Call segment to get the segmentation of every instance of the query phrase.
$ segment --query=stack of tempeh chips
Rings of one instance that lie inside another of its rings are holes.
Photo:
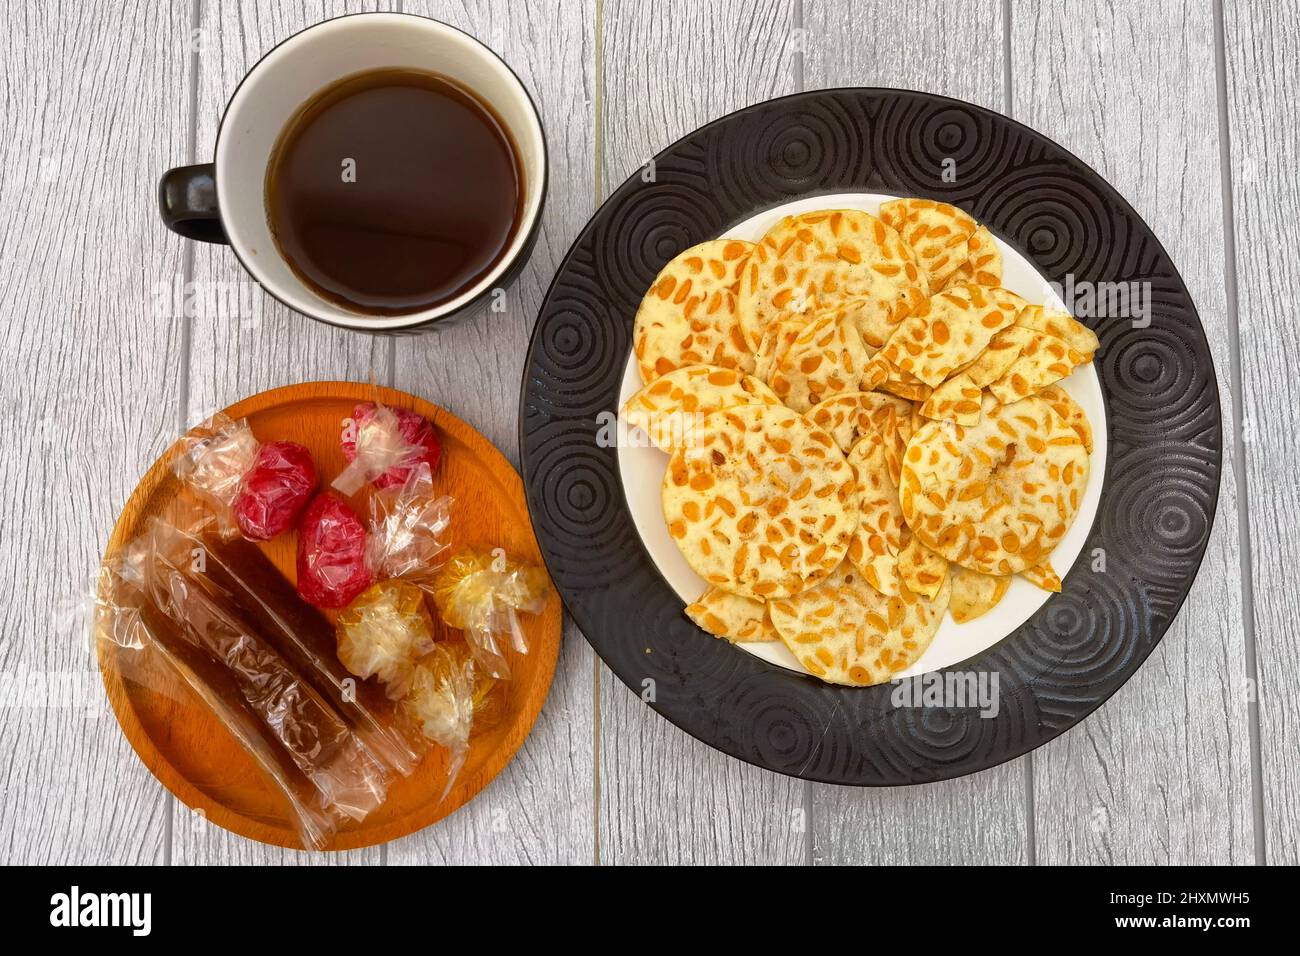
[[[685,613],[711,634],[738,642],[782,640],[809,671],[829,682],[858,685],[883,683],[921,657],[948,609],[959,624],[985,613],[1002,598],[1014,573],[1049,591],[1061,589],[1049,556],[1076,516],[1088,478],[1092,436],[1087,417],[1057,382],[1094,357],[1098,338],[1069,315],[1029,303],[1002,287],[1001,254],[989,231],[956,207],[922,198],[883,203],[878,217],[856,210],[823,210],[781,219],[757,244],[719,239],[689,248],[666,265],[644,298],[634,324],[635,353],[645,386],[625,405],[625,417],[671,456],[663,484],[664,520],[685,558],[710,586]]]

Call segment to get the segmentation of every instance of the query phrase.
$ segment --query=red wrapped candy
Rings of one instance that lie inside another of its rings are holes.
[[[430,474],[436,472],[441,458],[441,445],[434,427],[429,421],[413,411],[367,402],[355,406],[352,418],[343,431],[341,448],[345,458],[351,463],[332,485],[345,494],[352,494],[367,480],[377,489],[396,487],[406,482],[413,468],[421,464],[428,464]]]
[[[308,507],[299,527],[298,592],[304,599],[320,608],[338,608],[347,605],[375,581],[400,578],[419,586],[431,579],[441,566],[447,543],[452,498],[435,495],[428,465],[421,463],[411,468],[407,479],[401,486],[372,494],[370,528],[366,528],[347,503],[328,493],[319,494]]]
[[[242,486],[233,506],[235,520],[245,538],[257,541],[269,540],[290,528],[311,497],[317,485],[317,474],[311,455],[304,446],[290,441],[275,441],[261,445],[251,468],[244,476]]]
[[[297,558],[297,590],[304,600],[320,608],[342,608],[373,583],[374,577],[366,558],[367,532],[362,522],[347,503],[327,493],[322,493],[312,500],[300,522]]]
[[[216,522],[223,538],[229,539],[241,533],[250,540],[269,540],[293,526],[317,486],[317,472],[308,450],[295,442],[279,441],[261,445],[245,420],[234,421],[220,412],[185,435],[181,450],[172,467],[180,480],[215,505]]]

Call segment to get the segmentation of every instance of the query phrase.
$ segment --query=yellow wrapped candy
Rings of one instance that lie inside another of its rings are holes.
[[[505,707],[505,694],[500,682],[477,667],[474,671],[473,700],[473,724],[471,738],[492,729],[499,725],[504,715]],[[454,641],[440,644],[446,651],[446,655],[435,655],[432,659],[425,657],[436,672],[441,669],[435,661],[449,659],[460,666],[473,659],[473,651],[466,641]]]
[[[528,646],[516,612],[536,614],[544,608],[547,592],[547,578],[543,569],[508,558],[503,551],[486,552],[468,548],[458,552],[443,566],[434,580],[433,597],[442,620],[450,627],[462,630],[476,660],[491,676],[503,679],[509,678],[509,669],[496,639],[498,635],[509,635],[517,652],[527,654]]]
[[[429,739],[440,743],[449,736],[445,733],[449,721],[454,722],[464,700],[464,691],[468,689],[469,715],[472,719],[471,737],[499,725],[504,709],[504,694],[498,681],[473,666],[473,654],[467,643],[460,641],[437,642],[431,651],[417,663],[403,706]]]
[[[336,627],[339,659],[350,672],[362,678],[376,677],[385,684],[387,695],[392,699],[399,699],[406,694],[419,658],[433,647],[433,622],[425,603],[423,590],[414,585],[400,580],[385,580],[376,583],[360,594],[338,617]]]
[[[466,643],[456,641],[435,643],[429,652],[414,668],[407,693],[401,705],[404,714],[429,740],[451,751],[452,758],[443,797],[449,791],[465,760],[471,735],[489,729],[500,721],[504,709],[503,694],[496,680],[478,669],[472,651]]]

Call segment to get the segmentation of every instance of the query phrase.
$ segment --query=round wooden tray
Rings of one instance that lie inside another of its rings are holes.
[[[125,650],[107,640],[98,640],[100,668],[113,710],[128,740],[150,771],[178,798],[211,821],[242,836],[277,846],[300,847],[289,807],[276,787],[182,680],[149,651]],[[273,389],[250,397],[224,410],[232,419],[246,418],[259,440],[294,440],[310,449],[325,487],[346,465],[339,446],[341,422],[359,401],[374,400],[415,411],[433,422],[443,443],[443,458],[434,482],[439,492],[453,496],[452,544],[505,548],[508,553],[544,567],[530,523],[520,478],[499,451],[471,426],[439,407],[400,391],[356,383],[316,382]],[[553,588],[542,614],[520,617],[531,647],[527,655],[510,654],[513,679],[504,683],[507,715],[498,726],[474,738],[464,766],[451,792],[440,802],[447,768],[446,751],[433,747],[412,776],[391,781],[387,800],[362,822],[345,822],[326,849],[337,850],[371,846],[407,835],[445,817],[475,797],[513,757],[534,724],[552,681],[561,639],[562,607]],[[169,466],[178,449],[175,444],[146,473],[119,516],[105,554],[106,560],[135,536],[149,517],[191,508]],[[292,581],[297,534],[291,532],[261,546],[277,567]],[[350,499],[360,515],[368,515],[367,488]]]

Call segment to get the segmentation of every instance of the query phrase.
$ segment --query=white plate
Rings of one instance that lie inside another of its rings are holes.
[[[656,567],[686,606],[706,591],[707,584],[689,566],[668,533],[662,514],[660,489],[669,456],[656,448],[623,442],[617,451],[626,500],[639,533]],[[957,664],[992,646],[1024,623],[1051,595],[1015,575],[1002,601],[985,615],[960,625],[947,613],[927,652],[897,678],[913,676]],[[1076,519],[1051,556],[1051,564],[1062,579],[1080,557],[1098,508],[1107,452],[1105,413],[1099,380],[1092,364],[1087,364],[1059,383],[1083,409],[1093,426],[1094,440],[1088,485]],[[859,209],[876,215],[881,203],[897,197],[863,192],[816,196],[775,207],[741,223],[719,236],[757,242],[781,217],[822,209]],[[999,237],[995,237],[1003,257],[1003,285],[1028,301],[1067,311],[1062,301],[1028,261]],[[787,668],[807,673],[782,642],[734,644],[734,648]],[[621,407],[642,385],[634,355],[630,355],[624,374],[619,402]]]

